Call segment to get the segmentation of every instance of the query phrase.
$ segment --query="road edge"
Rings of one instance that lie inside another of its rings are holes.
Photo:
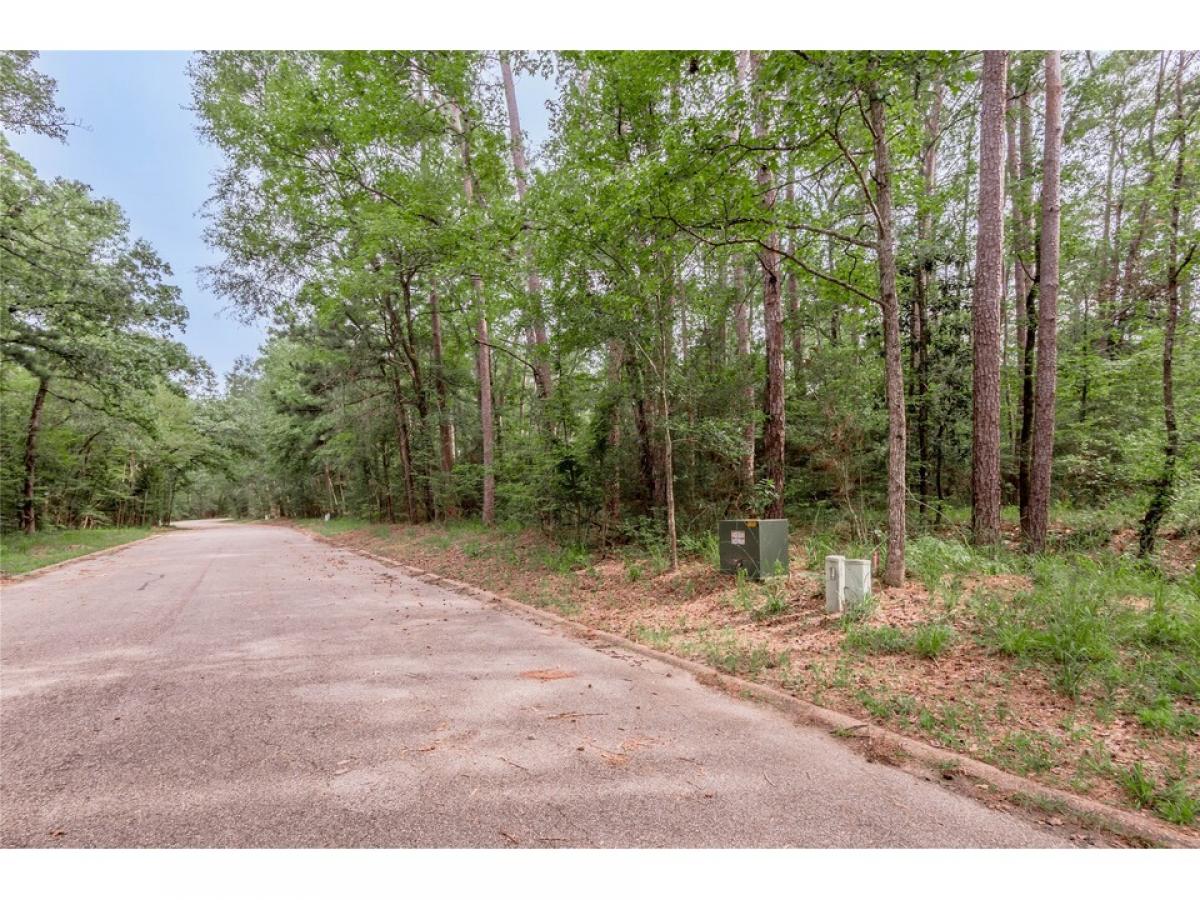
[[[499,606],[540,623],[606,646],[616,646],[689,672],[702,683],[740,698],[757,700],[790,715],[798,724],[821,727],[872,761],[885,762],[920,777],[948,782],[945,786],[984,804],[1001,800],[1028,814],[1033,809],[1043,809],[1064,822],[1068,818],[1079,827],[1108,833],[1140,847],[1200,848],[1200,841],[1145,816],[1033,781],[951,750],[939,748],[841,712],[822,707],[772,687],[727,674],[699,662],[645,646],[623,636],[577,622],[550,611],[364,549],[341,543],[292,522],[278,522],[321,543],[403,571],[407,576]],[[1063,826],[1037,819],[1052,828]],[[977,789],[975,783],[982,782],[987,788]]]
[[[0,586],[5,586],[26,581],[75,564],[114,554],[136,545],[164,536],[168,531],[164,530],[149,534],[141,538],[104,548],[21,573],[12,575],[6,575],[0,574]]]

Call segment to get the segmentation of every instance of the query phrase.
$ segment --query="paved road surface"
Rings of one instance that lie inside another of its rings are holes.
[[[488,604],[440,589],[283,527],[197,523],[193,527],[3,588],[0,622],[0,843],[6,846],[1007,846],[1055,846],[1055,836],[886,765],[868,763],[819,730],[796,727],[781,714],[707,689],[685,672],[624,651],[597,649]],[[525,674],[539,670],[570,676],[544,680]]]

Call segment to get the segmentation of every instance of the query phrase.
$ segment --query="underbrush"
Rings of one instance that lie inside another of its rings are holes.
[[[1190,585],[1171,581],[1152,567],[1105,553],[1095,557],[1078,554],[1039,557],[1032,564],[1033,589],[1007,599],[983,592],[975,596],[973,612],[981,628],[983,643],[996,652],[1049,667],[1054,687],[1074,699],[1089,689],[1108,699],[1122,699],[1149,710],[1144,718],[1170,729],[1174,720],[1167,709],[1175,699],[1200,700],[1200,598]]]

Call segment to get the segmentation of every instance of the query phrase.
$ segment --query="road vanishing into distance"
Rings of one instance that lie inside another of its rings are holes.
[[[780,712],[722,694],[677,668],[622,649],[592,645],[487,602],[442,589],[283,526],[191,522],[171,533],[3,587],[0,616],[0,843],[9,847],[690,847],[1059,846],[1058,835],[885,764],[869,762],[820,729],[798,726]]]

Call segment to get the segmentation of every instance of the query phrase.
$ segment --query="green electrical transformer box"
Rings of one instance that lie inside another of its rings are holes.
[[[735,519],[720,521],[718,529],[721,572],[735,574],[742,570],[751,578],[758,579],[788,572],[788,521],[784,519]]]

